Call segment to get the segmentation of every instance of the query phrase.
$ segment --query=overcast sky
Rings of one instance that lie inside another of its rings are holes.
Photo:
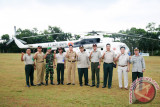
[[[158,26],[160,23],[160,0],[0,0],[0,35],[7,34],[14,35],[14,25],[18,28],[27,29],[31,29],[35,27],[39,30],[43,30],[48,28],[48,25],[60,27],[64,32],[79,33],[94,30],[99,30],[113,32],[117,32],[120,30],[125,30],[132,27],[143,28],[150,22],[155,22]]]

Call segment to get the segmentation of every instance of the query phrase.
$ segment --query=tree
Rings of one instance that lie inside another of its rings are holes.
[[[2,34],[2,40],[8,41],[9,39],[9,35],[8,34],[4,34],[3,36]]]

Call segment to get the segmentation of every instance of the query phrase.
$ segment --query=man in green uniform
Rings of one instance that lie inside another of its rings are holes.
[[[48,84],[48,80],[49,74],[50,72],[50,76],[51,84],[54,85],[53,80],[54,69],[52,68],[54,68],[53,65],[55,66],[54,57],[54,56],[51,51],[52,51],[50,46],[49,48],[48,46],[47,51],[47,52],[45,56],[44,55],[44,59],[46,59],[46,77],[45,75],[46,87]]]

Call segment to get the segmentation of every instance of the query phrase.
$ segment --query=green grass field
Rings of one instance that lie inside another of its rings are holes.
[[[38,86],[29,88],[25,87],[25,80],[24,63],[20,61],[20,58],[21,54],[0,54],[0,107],[7,107],[5,106],[17,107],[21,106],[28,107],[34,107],[36,106],[43,107],[69,106],[67,107],[75,106],[92,106],[90,107],[105,106],[111,107],[118,106],[132,106],[143,107],[141,106],[149,107],[153,106],[154,107],[160,107],[160,90],[157,91],[157,94],[155,98],[151,103],[145,104],[136,104],[130,105],[129,102],[129,90],[125,90],[125,89],[120,90],[118,86],[118,80],[117,71],[115,68],[114,71],[113,75],[112,88],[110,89],[106,88],[104,89],[102,88],[103,78],[103,68],[101,65],[100,74],[100,82],[101,80],[100,88],[83,86],[84,87],[80,87],[78,83],[78,74],[76,70],[76,84],[75,86],[71,85],[69,86],[65,85],[43,86],[38,87]],[[150,77],[154,80],[160,85],[160,57],[145,57],[146,67],[146,71],[144,74],[145,77]],[[131,70],[128,75],[129,81],[129,86],[131,83]],[[91,85],[91,71],[89,68],[89,82]],[[66,85],[67,75],[67,70],[65,70],[65,83]],[[56,81],[56,72],[55,70],[54,77],[54,83],[58,83]],[[36,74],[37,72],[35,71],[34,75],[35,77],[34,82],[36,85]]]

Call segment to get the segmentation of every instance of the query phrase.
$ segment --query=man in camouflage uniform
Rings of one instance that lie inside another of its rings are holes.
[[[53,64],[55,66],[54,56],[51,51],[52,51],[50,46],[49,48],[48,46],[47,51],[47,52],[45,56],[44,57],[46,60],[46,74],[45,78],[46,82],[46,85],[48,85],[48,80],[49,74],[50,72],[50,76],[51,84],[54,85],[53,80],[54,69]]]

